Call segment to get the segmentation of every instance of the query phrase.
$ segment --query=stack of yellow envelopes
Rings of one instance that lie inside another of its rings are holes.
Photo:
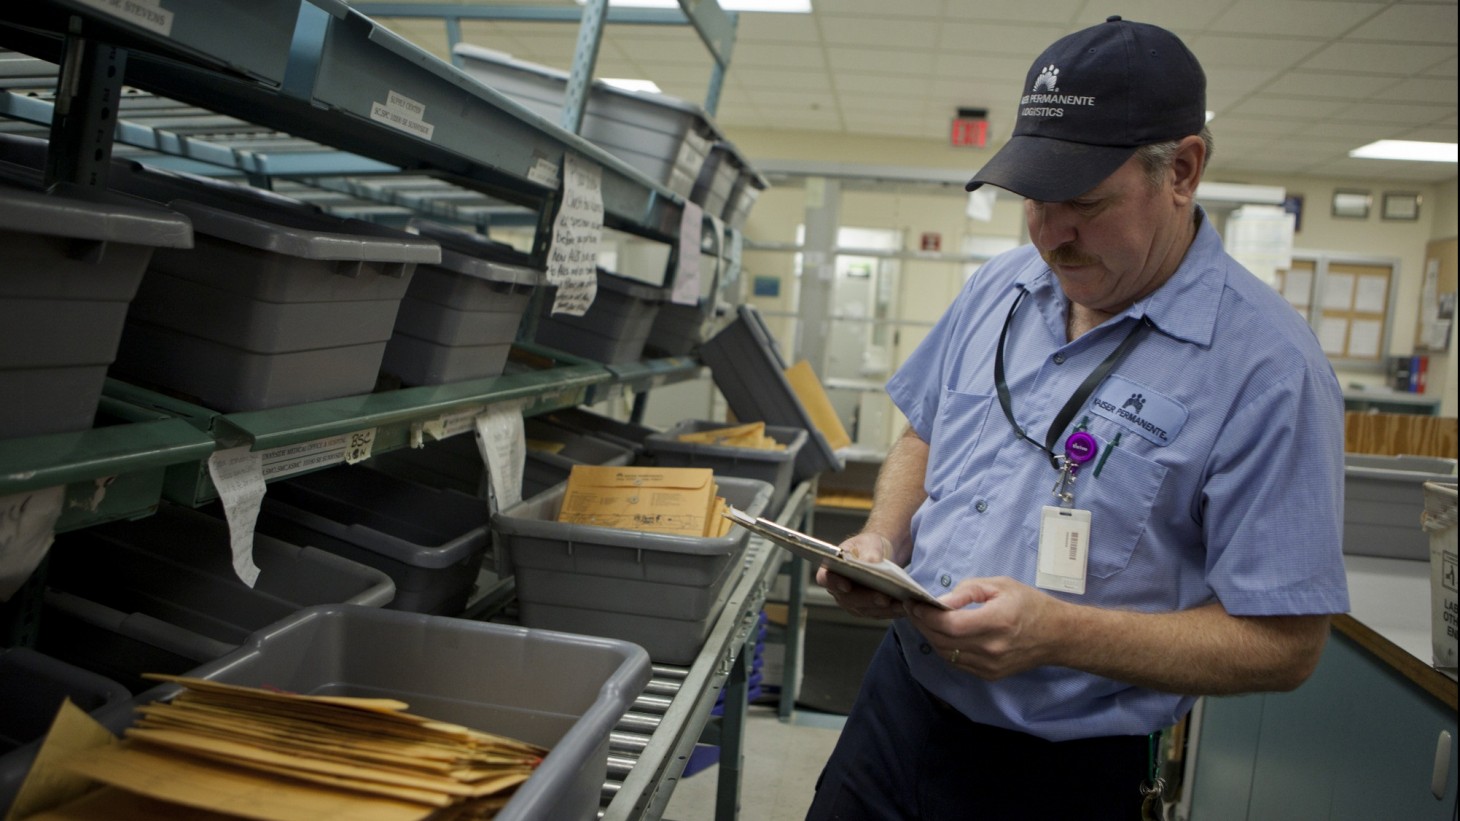
[[[784,451],[786,446],[765,434],[765,422],[755,422],[745,424],[721,428],[678,434],[676,438],[680,442],[747,448],[761,450],[771,450]]]
[[[727,534],[733,525],[721,515],[728,503],[719,495],[712,469],[706,468],[681,468],[579,465],[572,466],[557,519],[561,522],[696,537],[719,537]]]

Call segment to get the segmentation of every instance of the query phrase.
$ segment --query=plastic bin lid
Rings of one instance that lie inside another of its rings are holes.
[[[529,257],[507,244],[456,228],[424,220],[413,220],[408,223],[408,229],[439,244],[442,250],[441,265],[457,273],[492,282],[532,288],[540,285],[543,277],[541,272],[529,266]]]
[[[96,193],[68,183],[61,183],[45,193],[26,183],[24,169],[17,169],[15,174],[0,171],[0,228],[16,232],[103,242],[109,241],[155,247],[190,248],[193,244],[193,227],[188,218],[177,213],[137,199],[109,193]]]
[[[600,267],[597,271],[597,283],[598,287],[624,295],[630,298],[652,303],[661,303],[667,301],[669,289],[616,274]],[[556,286],[549,285],[546,287],[555,288]]]

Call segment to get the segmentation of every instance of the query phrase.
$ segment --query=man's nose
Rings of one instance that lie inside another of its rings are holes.
[[[1036,209],[1035,225],[1031,226],[1032,238],[1039,247],[1047,249],[1055,248],[1072,242],[1078,238],[1071,208],[1062,203],[1043,203]]]

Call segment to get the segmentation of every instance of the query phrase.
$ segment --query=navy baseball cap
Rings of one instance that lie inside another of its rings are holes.
[[[1174,34],[1161,28],[1111,17],[1104,22],[1061,38],[1044,51],[1030,69],[1022,92],[1013,136],[965,186],[970,192],[987,183],[1040,202],[1068,201],[1098,185],[1144,145],[1169,141],[1200,133],[1205,123],[1205,75],[1195,56]]]

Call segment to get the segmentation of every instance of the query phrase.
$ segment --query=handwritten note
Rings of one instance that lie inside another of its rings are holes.
[[[700,264],[702,236],[703,212],[700,206],[691,202],[685,202],[680,223],[677,266],[670,302],[683,305],[697,305],[700,294]]]
[[[564,157],[564,187],[561,205],[554,222],[546,272],[548,282],[556,287],[556,296],[551,313],[582,316],[594,302],[597,285],[597,263],[603,228],[603,207],[601,187],[601,169],[596,165],[568,152]]]
[[[498,512],[506,509],[520,502],[526,451],[526,444],[522,413],[525,402],[508,402],[494,405],[476,417],[477,444],[487,469],[492,493],[496,499]]]
[[[255,585],[260,571],[253,559],[253,540],[255,526],[266,487],[263,477],[263,462],[261,454],[250,451],[247,446],[214,451],[208,459],[209,473],[219,493],[229,527],[234,570],[240,579],[251,588]]]
[[[53,541],[54,527],[62,508],[65,486],[56,486],[19,493],[0,498],[0,602],[7,601],[23,586],[45,555]]]

